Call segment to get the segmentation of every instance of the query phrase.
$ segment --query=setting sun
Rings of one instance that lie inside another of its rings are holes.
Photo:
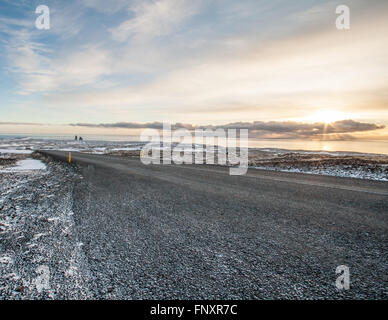
[[[321,110],[310,116],[305,118],[305,120],[313,122],[323,122],[327,124],[342,120],[348,119],[349,115],[345,113],[334,110]]]

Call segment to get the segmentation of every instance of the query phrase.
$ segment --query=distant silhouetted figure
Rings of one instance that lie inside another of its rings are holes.
[[[83,141],[83,138],[81,137],[79,137],[79,141]]]
[[[76,135],[74,140],[78,140],[78,137]]]

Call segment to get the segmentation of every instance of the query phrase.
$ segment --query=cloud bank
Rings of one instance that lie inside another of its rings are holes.
[[[225,129],[248,129],[253,136],[271,138],[312,138],[327,135],[349,134],[351,133],[372,131],[385,128],[385,126],[372,123],[364,123],[348,119],[334,122],[329,124],[321,122],[313,123],[307,123],[291,121],[279,122],[281,121],[273,121],[265,122],[261,121],[247,122],[238,122],[230,123],[218,126],[211,125],[207,126],[198,126],[190,124],[178,123],[172,124],[171,127],[173,130],[180,129],[194,130],[195,129],[214,129],[218,128]],[[163,129],[163,122],[140,123],[130,122],[119,122],[115,123],[102,123],[98,124],[86,123],[69,124],[72,126],[101,128],[144,129],[146,128],[155,129]]]

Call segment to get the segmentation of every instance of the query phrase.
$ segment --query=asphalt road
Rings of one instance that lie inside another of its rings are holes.
[[[331,298],[388,299],[388,183],[382,182],[311,175],[251,170],[244,176],[229,176],[227,168],[201,165],[143,165],[139,160],[102,155],[91,155],[72,152],[72,162],[83,175],[83,181],[75,186],[73,196],[73,208],[78,240],[83,243],[82,249],[87,261],[87,272],[94,280],[95,298],[158,299],[262,299]],[[347,265],[350,271],[350,290],[338,290],[335,285],[336,269],[340,265]],[[59,160],[67,160],[68,152],[45,151],[42,152]]]

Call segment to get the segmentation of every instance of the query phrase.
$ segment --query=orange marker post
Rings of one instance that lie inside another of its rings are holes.
[[[69,152],[69,155],[68,162],[71,163],[71,152]]]

